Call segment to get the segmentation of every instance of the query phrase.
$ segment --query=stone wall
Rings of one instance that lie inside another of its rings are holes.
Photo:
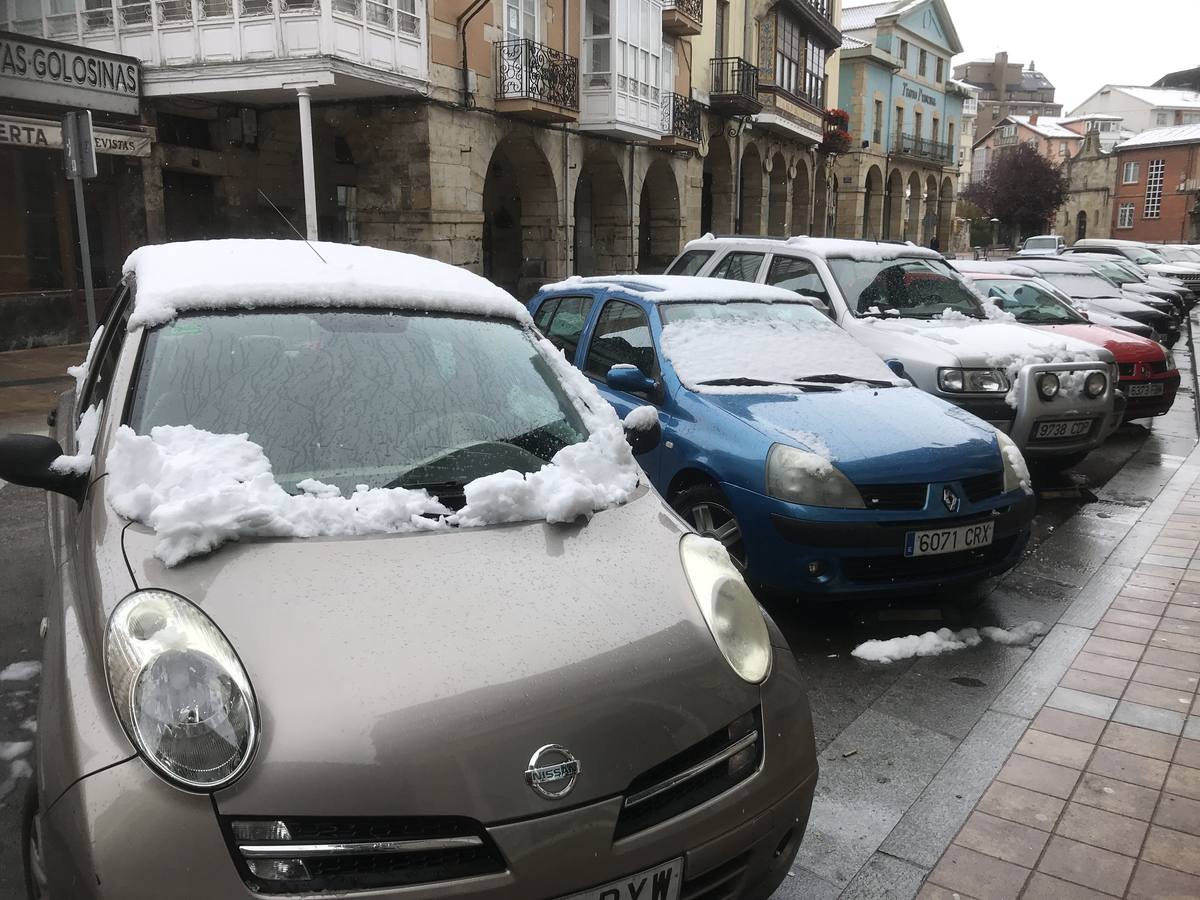
[[[1081,216],[1086,222],[1086,238],[1110,238],[1112,234],[1113,210],[1113,193],[1118,175],[1118,160],[1115,153],[1105,153],[1101,148],[1098,131],[1086,135],[1081,151],[1066,164],[1069,187],[1067,199],[1056,215],[1056,230],[1071,245],[1078,239]]]

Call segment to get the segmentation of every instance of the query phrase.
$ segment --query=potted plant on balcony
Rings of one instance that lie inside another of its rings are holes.
[[[839,130],[848,132],[850,121],[850,116],[848,112],[838,108],[827,110],[824,119],[827,131],[835,131]]]
[[[821,152],[828,157],[840,155],[849,151],[851,144],[851,136],[848,130],[849,126],[849,113],[840,109],[831,109],[826,112],[824,118],[824,135],[820,148]]]

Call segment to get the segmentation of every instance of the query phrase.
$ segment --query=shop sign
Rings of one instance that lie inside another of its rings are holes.
[[[22,117],[0,116],[0,146],[13,146],[49,150],[61,150],[63,146],[62,126],[60,122]],[[152,139],[148,131],[128,131],[97,127],[94,130],[96,153],[147,158],[150,154]]]
[[[0,98],[12,98],[66,107],[133,115],[139,112],[140,84],[140,64],[136,59],[0,31]]]

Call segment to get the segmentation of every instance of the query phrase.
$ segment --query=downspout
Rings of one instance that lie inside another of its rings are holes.
[[[736,142],[735,146],[736,162],[734,173],[734,233],[740,235],[742,231],[742,135],[744,118],[738,118],[736,129]]]
[[[635,144],[629,143],[629,171],[627,193],[628,191],[628,228],[629,260],[629,273],[636,272],[633,205],[634,195],[633,183],[635,174]]]
[[[461,44],[462,80],[462,103],[464,107],[469,108],[473,107],[473,100],[469,87],[469,74],[467,48],[467,29],[474,18],[488,6],[490,0],[474,0],[455,21],[459,31]]]
[[[564,256],[567,262],[565,276],[575,274],[574,235],[570,214],[569,169],[569,133],[565,124],[561,128],[562,138],[562,152],[563,232],[566,237]],[[563,0],[562,51],[567,54],[569,35],[569,0]]]

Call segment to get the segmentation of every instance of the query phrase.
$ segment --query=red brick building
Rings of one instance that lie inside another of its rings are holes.
[[[1200,125],[1195,124],[1156,129],[1143,133],[1117,147],[1118,161],[1113,207],[1113,234],[1114,238],[1163,243],[1200,241]]]

